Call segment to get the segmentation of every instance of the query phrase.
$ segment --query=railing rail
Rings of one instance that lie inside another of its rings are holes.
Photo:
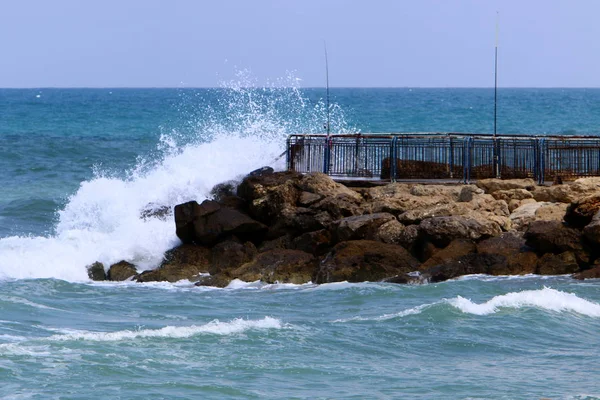
[[[564,179],[574,179],[579,177],[600,176],[600,136],[499,135],[494,137],[490,134],[424,132],[418,133],[350,134],[316,135],[290,135],[287,142],[287,162],[288,169],[304,173],[311,172],[323,172],[335,177],[348,178],[368,178],[376,180],[443,179],[454,179],[465,182],[475,179],[492,178],[532,178],[541,183],[547,180]]]

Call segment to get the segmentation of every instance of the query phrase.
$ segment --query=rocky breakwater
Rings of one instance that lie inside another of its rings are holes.
[[[166,253],[162,264],[155,269],[138,273],[134,265],[124,261],[111,266],[105,275],[103,265],[97,263],[88,268],[92,279],[132,280],[141,282],[191,280],[197,284],[224,287],[234,279],[280,283],[384,281],[398,283],[438,282],[468,274],[570,274],[579,279],[600,277],[600,178],[589,178],[552,186],[537,186],[532,179],[507,180],[487,179],[472,185],[447,185],[396,183],[367,188],[349,188],[320,173],[302,174],[262,169],[248,176],[238,185],[229,182],[213,188],[213,199],[176,205],[173,212],[176,232],[182,244]]]

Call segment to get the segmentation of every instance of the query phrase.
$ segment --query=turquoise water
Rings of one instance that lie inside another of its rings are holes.
[[[96,283],[88,281],[85,266],[98,259],[107,265],[125,258],[144,269],[158,265],[164,251],[178,244],[172,221],[140,218],[140,212],[149,206],[205,199],[214,184],[237,177],[268,162],[283,169],[281,154],[287,134],[321,132],[326,118],[322,89],[248,89],[233,84],[221,89],[48,89],[0,91],[0,398],[142,398],[295,398],[552,399],[600,399],[597,381],[600,336],[600,281],[577,282],[567,277],[496,278],[477,276],[433,285],[409,286],[373,283],[293,286],[237,282],[225,289],[198,288],[186,281],[175,284]],[[426,131],[492,132],[493,91],[489,89],[405,89],[332,89],[332,130],[348,132]],[[600,89],[503,89],[499,93],[499,133],[599,134]]]

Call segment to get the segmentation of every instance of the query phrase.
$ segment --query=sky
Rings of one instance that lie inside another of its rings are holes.
[[[325,87],[325,43],[327,48],[330,86],[335,87],[492,87],[494,83],[494,55],[496,24],[498,19],[498,85],[506,87],[600,87],[600,0],[263,0],[0,0],[0,87],[215,87],[244,71],[259,86],[294,76],[302,87]]]

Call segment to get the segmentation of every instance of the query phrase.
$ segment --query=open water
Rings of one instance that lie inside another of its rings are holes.
[[[157,266],[165,250],[177,245],[173,222],[139,217],[144,209],[207,197],[212,186],[267,164],[285,168],[280,156],[288,133],[320,133],[327,118],[323,89],[299,89],[293,76],[276,82],[272,87],[247,89],[247,81],[229,83],[217,89],[0,89],[0,398],[13,399],[284,398],[471,399],[600,399],[600,281],[578,282],[566,277],[498,277],[474,276],[438,284],[411,286],[375,283],[312,285],[264,285],[258,282],[236,282],[224,289],[194,287],[191,283],[100,283],[88,281],[85,266],[97,260],[107,265],[125,259],[145,269]],[[492,132],[493,89],[400,89],[332,89],[331,127],[334,132],[443,131]],[[497,128],[500,133],[600,134],[600,89],[500,89]]]

